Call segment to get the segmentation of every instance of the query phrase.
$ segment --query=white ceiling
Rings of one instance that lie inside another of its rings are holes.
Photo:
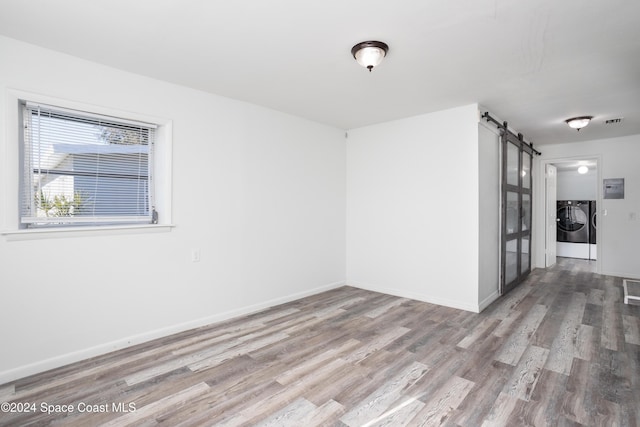
[[[0,0],[0,34],[122,69],[260,105],[341,128],[348,129],[477,102],[535,144],[570,142],[640,133],[640,0],[396,0],[320,0],[227,0]],[[367,40],[382,40],[391,46],[385,62],[369,73],[354,61],[349,52],[354,44]],[[569,129],[563,120],[577,115],[594,115],[594,122],[580,132]],[[621,125],[603,125],[604,119],[625,117]]]

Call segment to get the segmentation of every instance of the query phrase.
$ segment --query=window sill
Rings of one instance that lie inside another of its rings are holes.
[[[176,226],[172,224],[139,224],[135,225],[121,225],[99,226],[77,227],[51,228],[25,229],[6,231],[0,232],[0,235],[4,236],[6,240],[11,241],[32,240],[37,239],[58,238],[111,235],[128,234],[141,234],[165,232],[169,232]]]

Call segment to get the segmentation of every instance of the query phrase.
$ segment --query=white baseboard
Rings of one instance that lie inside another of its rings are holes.
[[[500,297],[498,290],[495,290],[493,293],[479,303],[478,312],[481,312],[486,308],[492,303]]]
[[[440,298],[425,294],[410,292],[405,290],[392,288],[387,288],[383,286],[378,286],[355,281],[350,281],[348,280],[346,285],[358,288],[386,294],[420,301],[448,307],[472,312],[479,313],[480,309],[479,306],[459,301]]]
[[[131,336],[77,351],[61,355],[26,365],[0,372],[0,385],[22,378],[56,368],[121,349],[196,328],[209,325],[236,317],[254,313],[272,307],[299,299],[343,286],[345,282],[341,281],[304,291],[252,305],[167,327],[162,328]]]
[[[636,274],[638,273],[620,272],[604,271],[600,273],[603,274],[601,275],[620,277],[620,278],[624,278],[640,280],[640,275]]]

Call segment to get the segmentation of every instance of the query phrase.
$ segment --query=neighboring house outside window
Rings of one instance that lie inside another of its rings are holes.
[[[22,124],[21,147],[22,171],[20,185],[20,222],[22,228],[58,227],[86,225],[143,224],[157,223],[157,215],[154,202],[154,148],[156,125],[29,102],[22,101]]]

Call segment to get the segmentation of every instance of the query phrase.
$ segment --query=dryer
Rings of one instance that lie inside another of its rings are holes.
[[[597,227],[596,222],[597,212],[596,205],[596,201],[589,201],[589,209],[590,213],[589,218],[590,218],[589,225],[590,228],[589,233],[589,243],[593,244],[597,244],[596,237],[596,229]]]
[[[597,225],[596,220],[597,216],[596,201],[590,201],[590,205],[589,238],[590,247],[589,254],[589,259],[593,260],[597,260],[597,244],[596,233]]]
[[[557,242],[584,243],[589,244],[590,218],[589,201],[569,200],[559,200],[557,203]]]

